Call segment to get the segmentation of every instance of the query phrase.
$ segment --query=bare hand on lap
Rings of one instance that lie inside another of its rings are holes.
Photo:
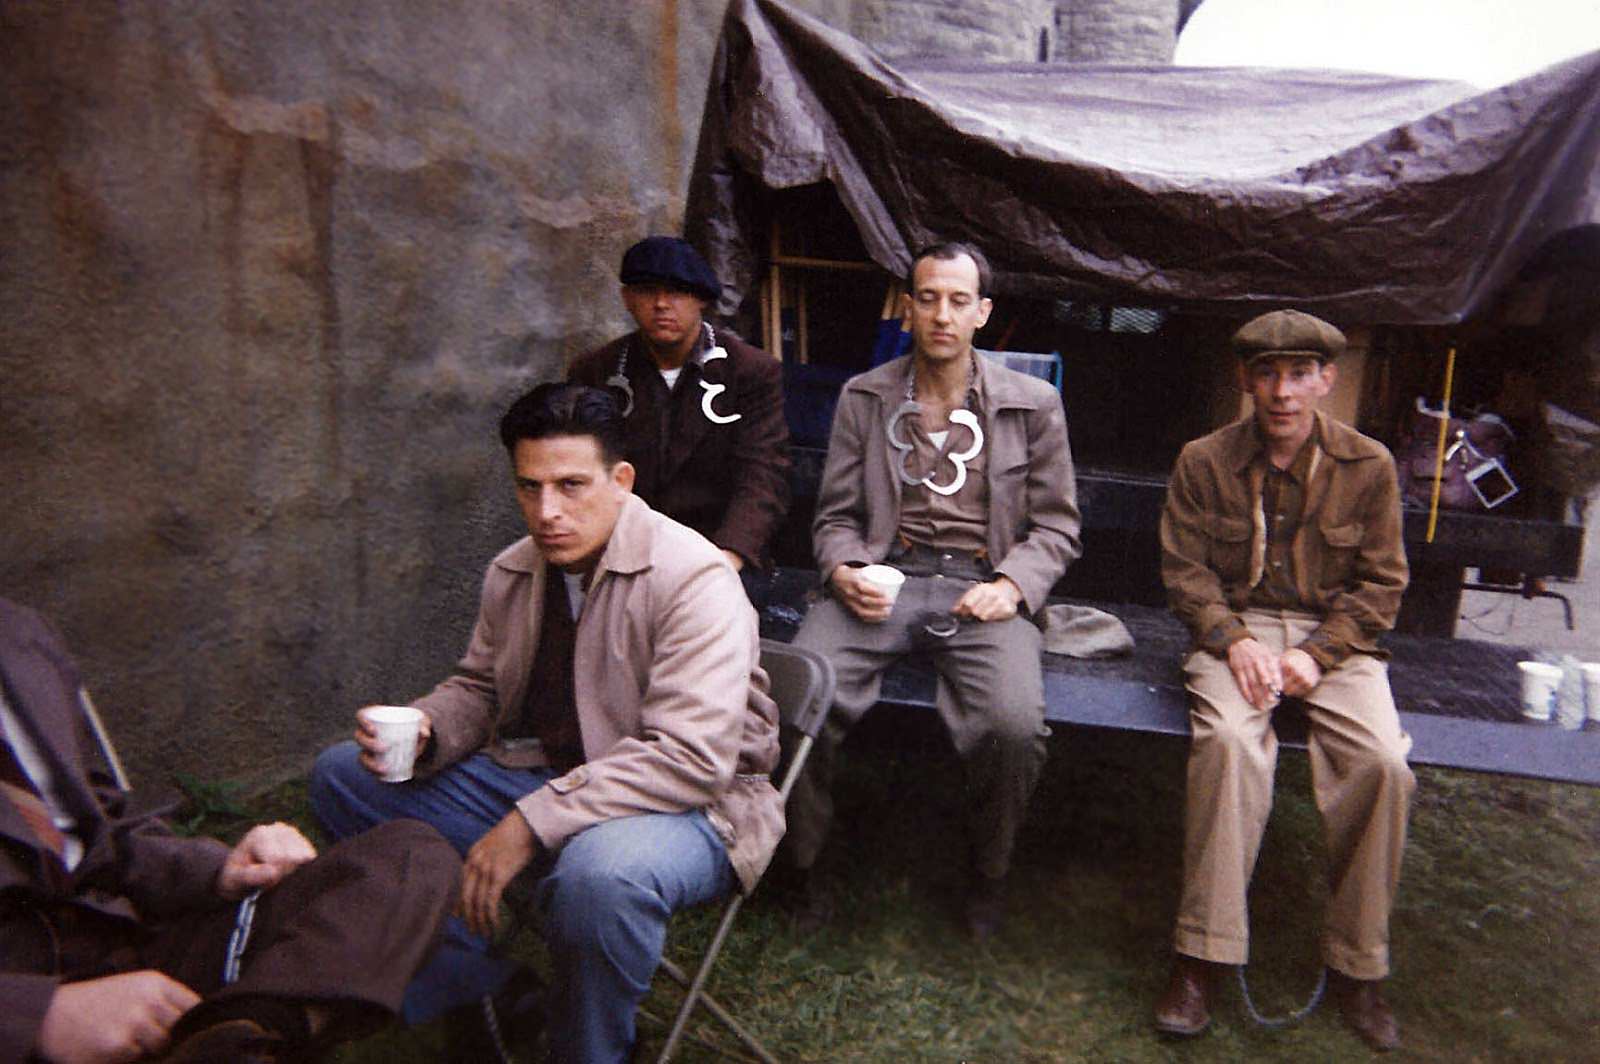
[[[218,894],[229,900],[236,900],[251,890],[271,888],[297,867],[316,858],[316,848],[295,827],[281,822],[252,827],[229,853],[217,876],[216,887]]]
[[[1280,659],[1280,666],[1283,679],[1283,693],[1290,696],[1300,697],[1310,693],[1321,681],[1322,671],[1316,660],[1306,652],[1297,648],[1291,648],[1283,653]]]
[[[168,1044],[171,1030],[181,1016],[201,1000],[192,990],[156,970],[143,970],[57,986],[41,1024],[35,1048],[45,1060],[62,1064],[117,1064],[161,1052]]]
[[[499,904],[505,888],[516,875],[531,862],[538,849],[538,841],[527,821],[518,810],[514,809],[469,849],[463,867],[462,890],[457,912],[474,933],[488,937],[500,924]]]
[[[1228,648],[1227,660],[1236,684],[1246,700],[1258,709],[1267,710],[1275,706],[1283,693],[1284,683],[1280,660],[1264,644],[1253,638],[1247,638],[1234,643]]]
[[[957,616],[969,617],[984,622],[1005,620],[1015,616],[1022,598],[1021,590],[1010,578],[1002,574],[988,582],[977,584],[966,592],[950,611]]]

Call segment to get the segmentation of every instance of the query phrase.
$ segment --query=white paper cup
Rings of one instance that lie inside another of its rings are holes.
[[[1582,673],[1588,720],[1600,723],[1600,663],[1584,663],[1579,666]]]
[[[906,578],[904,573],[894,567],[882,564],[870,564],[859,569],[858,575],[887,594],[891,604],[895,601]]]
[[[1556,694],[1563,676],[1563,671],[1560,666],[1536,661],[1518,661],[1522,682],[1521,711],[1524,718],[1537,721],[1550,721],[1553,717]]]
[[[380,778],[387,782],[403,782],[411,779],[417,750],[419,731],[423,715],[422,711],[410,706],[366,706],[359,715],[371,726],[386,747],[380,758]]]

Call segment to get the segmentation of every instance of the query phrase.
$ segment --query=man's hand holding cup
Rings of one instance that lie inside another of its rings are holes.
[[[364,767],[388,782],[404,782],[412,777],[415,759],[431,738],[431,720],[425,712],[410,706],[372,705],[357,711],[357,728],[353,736],[361,749],[360,760]]]

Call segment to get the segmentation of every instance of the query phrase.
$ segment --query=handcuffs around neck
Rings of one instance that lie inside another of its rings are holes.
[[[606,386],[621,391],[624,397],[623,417],[630,416],[634,403],[634,393],[627,375],[627,364],[632,345],[631,341],[624,345],[615,371],[606,381]],[[709,382],[702,377],[699,384],[703,391],[700,407],[706,419],[714,424],[730,424],[742,419],[742,413],[720,415],[713,408],[713,400],[727,388],[726,384]],[[726,349],[717,344],[714,331],[709,323],[702,322],[706,337],[708,349],[697,361],[703,369],[706,363],[729,357]]]
[[[934,472],[920,479],[907,472],[907,464],[913,452],[912,444],[900,440],[897,430],[899,423],[906,416],[921,413],[921,405],[914,400],[915,364],[908,375],[904,400],[887,422],[886,431],[889,445],[899,453],[897,471],[902,483],[911,486],[923,486],[931,491],[944,496],[953,496],[961,490],[967,478],[968,472],[966,463],[977,457],[984,447],[985,438],[977,416],[969,409],[963,408],[952,411],[949,416],[949,423],[967,428],[974,437],[970,448],[960,452],[951,452],[944,456],[955,466],[956,474],[948,485],[941,486],[934,482]],[[967,393],[970,397],[976,374],[976,365],[969,368]]]

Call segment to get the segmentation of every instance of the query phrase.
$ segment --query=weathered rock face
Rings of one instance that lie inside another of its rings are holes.
[[[614,275],[623,248],[646,233],[676,230],[723,0],[591,6],[581,19],[545,2],[331,6],[312,0],[115,4],[7,3],[0,16],[0,224],[0,475],[8,510],[0,525],[0,593],[42,608],[63,627],[138,774],[260,775],[304,761],[365,702],[410,699],[444,676],[465,643],[484,563],[519,533],[494,427],[500,412],[527,385],[558,376],[568,358],[624,328]]]
[[[1056,0],[857,0],[850,25],[852,33],[887,57],[932,56],[1000,61],[1038,61],[1049,56],[1054,33]]]
[[[472,4],[333,5],[310,0],[175,0],[160,4],[15,0],[0,9],[0,388],[0,594],[43,608],[65,631],[136,775],[268,776],[302,764],[366,702],[410,699],[445,675],[466,641],[484,563],[520,532],[494,430],[500,411],[531,383],[559,376],[567,359],[626,327],[614,280],[620,253],[643,234],[677,231],[710,61],[726,0],[571,6],[524,0],[485,0]],[[962,6],[1009,9],[1015,58],[1034,58],[1049,2]],[[850,0],[798,4],[842,28],[858,13]],[[956,4],[895,5],[907,33]]]
[[[1129,64],[1167,64],[1171,62],[1176,43],[1181,8],[1185,6],[1191,11],[1199,4],[1193,0],[1185,5],[1179,0],[1059,0],[1057,5],[1054,59],[1060,61]]]

